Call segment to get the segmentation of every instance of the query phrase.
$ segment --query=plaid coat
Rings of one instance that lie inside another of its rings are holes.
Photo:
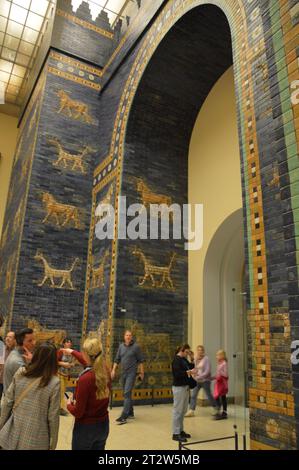
[[[12,409],[15,401],[29,384],[36,379],[27,378],[22,375],[24,368],[20,368],[16,373],[11,384],[6,392],[1,410],[0,425],[0,447],[6,450],[44,450],[55,449],[57,444],[59,427],[60,391],[60,382],[58,377],[54,376],[46,387],[40,388],[38,383],[35,384],[13,412]]]

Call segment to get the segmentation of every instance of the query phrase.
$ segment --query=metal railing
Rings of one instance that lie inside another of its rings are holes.
[[[235,424],[234,426],[234,435],[218,438],[204,440],[200,441],[192,442],[185,443],[179,442],[179,449],[180,451],[185,450],[191,450],[190,447],[197,445],[201,445],[203,444],[216,442],[230,440],[234,440],[235,446],[235,451],[241,450],[240,448],[239,450],[239,434],[237,430],[237,426]],[[246,435],[242,435],[243,446],[242,450],[247,451],[247,444]]]

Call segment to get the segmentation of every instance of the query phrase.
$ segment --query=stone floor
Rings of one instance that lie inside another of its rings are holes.
[[[115,423],[115,419],[120,415],[120,408],[114,408],[110,413],[110,433],[106,447],[107,450],[177,450],[179,445],[171,439],[171,429],[172,405],[157,405],[153,407],[149,406],[135,407],[135,420],[129,420],[127,424],[120,426]],[[211,416],[211,408],[198,408],[195,418],[185,418],[185,431],[192,435],[190,442],[220,438],[233,435],[234,433],[234,424],[237,424],[240,434],[240,447],[242,444],[242,435],[244,431],[244,409],[232,406],[229,410],[229,419],[221,421],[214,421]],[[57,449],[64,450],[69,450],[71,445],[73,418],[70,416],[66,417],[61,417],[59,440]],[[221,441],[192,446],[193,450],[234,450],[234,442],[232,438],[231,440]],[[249,442],[247,435],[247,443]]]

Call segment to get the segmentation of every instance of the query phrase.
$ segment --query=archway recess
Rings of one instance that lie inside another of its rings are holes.
[[[201,108],[214,85],[233,64],[230,26],[225,15],[217,6],[205,5],[194,9],[183,16],[171,29],[161,42],[151,59],[142,77],[136,92],[129,116],[125,139],[121,193],[127,197],[127,205],[137,202],[143,203],[149,193],[158,195],[181,205],[188,203],[188,160],[190,141],[196,119]],[[151,383],[160,384],[159,390],[161,398],[169,399],[172,380],[169,367],[169,358],[173,353],[175,346],[188,338],[188,253],[184,248],[184,240],[155,240],[150,239],[133,241],[119,240],[118,247],[117,278],[115,288],[114,335],[119,338],[121,334],[124,322],[133,324],[140,335],[144,332],[151,337],[154,345],[159,334],[163,343],[162,351],[151,352],[151,369],[147,375]],[[169,285],[154,286],[148,280],[140,286],[145,270],[144,261],[134,255],[137,247],[149,264],[167,267],[173,253],[177,256],[171,268],[171,277],[174,287],[173,291]],[[237,166],[240,179],[240,156]]]
[[[274,194],[279,186],[277,171],[273,174],[274,163],[270,165],[270,147],[263,134],[261,124],[266,127],[272,117],[268,109],[257,106],[262,96],[271,108],[271,97],[265,84],[265,68],[254,62],[254,51],[267,62],[263,39],[263,18],[254,5],[228,1],[218,2],[229,18],[233,34],[234,68],[242,165],[242,181],[246,251],[247,315],[251,326],[250,357],[250,381],[252,444],[254,448],[294,448],[296,438],[290,364],[282,370],[288,381],[281,381],[280,370],[272,369],[272,358],[281,346],[287,355],[288,342],[279,332],[279,345],[271,343],[272,319],[283,327],[289,321],[287,309],[288,287],[284,270],[282,291],[276,296],[273,289],[276,284],[276,275],[269,276],[269,267],[274,266],[274,252],[266,251],[266,232],[271,245],[276,235],[279,239],[279,258],[283,266],[284,250],[288,252],[290,244],[284,246],[284,234],[270,230]],[[203,32],[208,27],[207,34],[211,33],[210,45],[214,50],[206,48],[206,54],[200,55],[200,43],[205,51],[204,34],[200,37],[183,30],[178,32],[177,27],[183,25],[191,8],[194,18],[197,8],[215,8],[200,1],[170,1],[132,56],[132,60],[124,72],[126,82],[119,104],[109,156],[95,171],[94,203],[104,195],[108,180],[104,178],[116,154],[118,161],[118,172],[115,182],[116,194],[122,193],[135,201],[138,194],[133,178],[152,177],[152,191],[161,191],[161,174],[163,191],[185,202],[186,174],[178,155],[185,155],[195,118],[203,101],[196,106],[194,92],[192,103],[185,87],[193,91],[198,86],[207,93],[226,69],[214,64],[211,69],[220,73],[207,85],[210,73],[202,74],[203,83],[196,82],[194,71],[209,71],[212,59],[227,57],[228,47],[220,54],[223,37],[218,45],[218,33],[223,31],[219,24],[215,26],[216,13],[209,17],[205,9]],[[119,334],[118,321],[130,317],[139,318],[148,328],[149,336],[153,336],[163,321],[162,331],[171,332],[175,342],[178,329],[186,338],[186,316],[184,308],[186,304],[186,285],[183,281],[186,271],[186,259],[183,253],[179,256],[173,276],[178,290],[172,293],[137,291],[137,278],[143,274],[142,265],[138,267],[126,242],[113,242],[110,292],[108,318],[108,348],[117,342]],[[269,421],[273,422],[273,412],[289,432],[276,439],[267,431]],[[152,258],[165,266],[169,261],[169,254],[162,242],[160,249],[147,245]],[[158,390],[160,397],[167,396],[167,376],[163,378],[164,387]],[[193,58],[197,67],[192,67],[192,53],[197,47],[201,63]],[[277,202],[274,213],[282,220],[283,208]],[[107,92],[102,102],[111,102],[113,94]],[[273,137],[275,132],[273,125],[268,130]],[[176,249],[179,255],[180,245],[166,247]],[[229,40],[231,46],[229,27],[225,19]],[[114,85],[114,91],[121,80],[116,79]],[[290,305],[296,309],[295,297]],[[251,27],[247,30],[247,14]],[[151,382],[161,383],[152,376]],[[173,48],[168,42],[173,37]]]

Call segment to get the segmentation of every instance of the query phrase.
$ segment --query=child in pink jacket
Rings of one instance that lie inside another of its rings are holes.
[[[225,351],[219,350],[216,355],[217,363],[218,363],[215,377],[212,378],[216,381],[214,389],[214,399],[216,400],[218,412],[214,419],[218,420],[223,419],[227,419],[227,397],[228,389],[228,370],[227,357]],[[222,414],[221,411],[221,405],[222,407]]]

